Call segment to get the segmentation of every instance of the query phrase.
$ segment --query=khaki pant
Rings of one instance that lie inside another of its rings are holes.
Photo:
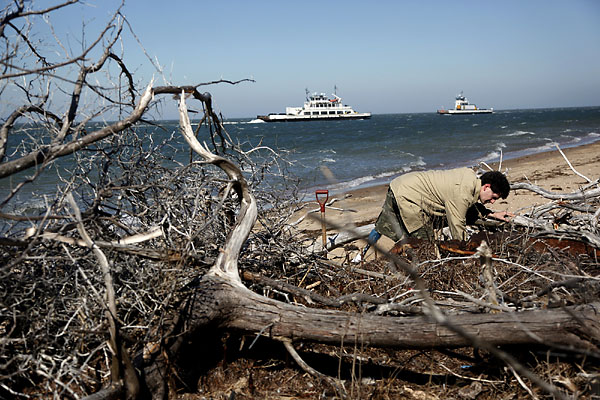
[[[433,227],[428,225],[427,224],[413,232],[408,232],[402,220],[399,209],[396,202],[395,197],[391,189],[388,189],[385,201],[379,216],[375,224],[375,228],[377,232],[388,237],[396,242],[400,241],[409,237],[414,237],[422,239],[432,240],[434,236],[433,233]]]

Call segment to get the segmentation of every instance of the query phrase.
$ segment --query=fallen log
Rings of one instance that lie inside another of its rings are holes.
[[[471,342],[447,325],[455,326],[495,346],[534,344],[549,346],[558,345],[574,348],[594,349],[593,341],[600,340],[600,302],[577,306],[510,313],[484,314],[465,314],[446,317],[449,323],[444,325],[427,317],[385,317],[328,310],[299,307],[264,297],[221,277],[207,276],[200,282],[191,318],[199,329],[207,321],[218,322],[219,327],[239,329],[251,332],[262,332],[263,336],[275,339],[307,340],[338,345],[342,343],[359,343],[371,346],[409,349],[428,348],[453,348],[471,346]]]

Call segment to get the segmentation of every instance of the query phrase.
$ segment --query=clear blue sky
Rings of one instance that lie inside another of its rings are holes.
[[[256,82],[231,86],[224,84],[201,89],[213,93],[215,106],[227,118],[250,117],[271,112],[283,112],[286,106],[300,106],[304,100],[304,91],[332,93],[335,84],[343,101],[361,112],[386,113],[434,112],[437,108],[452,106],[455,95],[462,90],[478,106],[499,109],[586,106],[600,106],[600,0],[414,1],[287,1],[127,0],[124,12],[147,52],[158,59],[171,84],[192,84],[220,79],[237,80],[252,77]],[[79,35],[82,21],[103,21],[119,0],[87,0],[96,7],[80,6],[53,19],[63,31]],[[138,78],[147,82],[154,73],[157,84],[164,84],[133,40],[127,40],[125,53]],[[163,109],[165,118],[176,117],[176,110]]]

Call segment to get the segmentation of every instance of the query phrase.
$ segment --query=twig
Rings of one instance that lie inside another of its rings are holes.
[[[116,383],[125,378],[128,396],[137,396],[140,386],[137,375],[121,342],[117,325],[117,311],[114,286],[108,260],[100,248],[91,239],[84,227],[79,208],[74,200],[73,196],[70,192],[66,194],[66,199],[74,212],[78,231],[89,248],[90,246],[94,254],[98,260],[104,281],[108,306],[108,311],[106,314],[109,324],[109,330],[111,339],[110,344],[115,357],[111,368],[112,376],[112,382]]]
[[[508,367],[515,377],[518,382],[529,394],[534,400],[537,400],[538,398],[533,392],[524,382],[516,371],[509,365]]]
[[[497,306],[499,305],[496,294],[495,285],[493,280],[492,271],[492,254],[490,249],[486,241],[482,241],[480,245],[477,249],[477,254],[480,258],[480,264],[482,268],[482,273],[484,280],[488,293],[488,300],[492,305]],[[492,308],[492,312],[499,311]]]
[[[563,157],[573,172],[579,176],[583,178],[589,183],[593,182],[588,178],[574,169],[574,168],[566,156],[557,144],[554,145]]]
[[[308,365],[299,355],[294,348],[290,340],[282,340],[285,347],[288,351],[292,357],[298,364],[301,368],[311,375],[317,378],[325,381],[331,385],[340,396],[344,399],[348,398],[347,393],[341,382],[327,375],[321,373],[316,370]]]
[[[503,381],[495,380],[490,380],[479,378],[471,377],[459,374],[456,373],[442,363],[437,364],[440,366],[454,376],[455,376],[462,379],[473,381],[488,383],[496,384],[497,383],[503,383]]]

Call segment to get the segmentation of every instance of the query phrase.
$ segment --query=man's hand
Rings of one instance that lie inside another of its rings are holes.
[[[515,214],[507,211],[499,211],[497,212],[491,213],[487,215],[487,217],[491,217],[502,221],[509,222],[511,218],[515,217]]]

